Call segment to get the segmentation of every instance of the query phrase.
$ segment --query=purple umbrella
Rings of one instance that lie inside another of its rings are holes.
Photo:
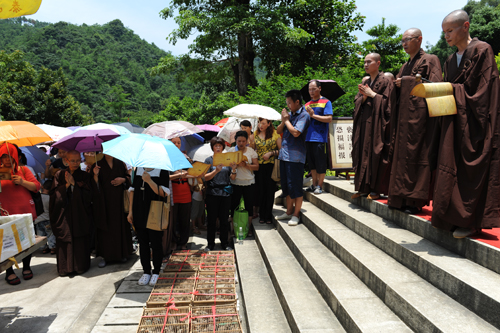
[[[54,147],[68,151],[73,150],[80,152],[91,152],[102,151],[102,142],[108,141],[114,139],[120,135],[111,130],[103,129],[97,130],[79,130],[71,134],[66,136],[61,139],[55,144],[52,146]]]
[[[78,129],[82,127],[80,126],[69,126],[71,127],[66,127],[69,129],[73,131],[77,130]]]
[[[204,124],[202,125],[195,125],[199,128],[204,131],[217,132],[217,133],[222,129],[218,126],[209,124]]]

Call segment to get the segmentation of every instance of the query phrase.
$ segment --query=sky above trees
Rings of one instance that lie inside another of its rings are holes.
[[[164,20],[159,16],[159,12],[170,4],[170,0],[150,0],[145,2],[109,0],[105,1],[97,0],[76,1],[60,0],[44,0],[38,12],[29,17],[40,21],[53,23],[64,21],[75,24],[104,24],[116,19],[120,19],[126,27],[131,29],[142,38],[166,51],[171,51],[173,55],[179,55],[187,53],[191,40],[179,40],[175,46],[171,45],[166,39],[170,32],[177,27],[173,19]],[[417,1],[371,0],[356,0],[358,10],[362,15],[366,16],[364,30],[381,23],[383,17],[386,17],[386,24],[395,24],[403,31],[411,27],[419,27],[423,32],[424,45],[428,44],[435,45],[441,35],[441,20],[451,11],[462,8],[468,0],[421,0]],[[359,31],[355,33],[361,42],[370,38],[366,33]]]

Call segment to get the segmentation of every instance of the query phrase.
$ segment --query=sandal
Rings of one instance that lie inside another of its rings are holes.
[[[17,285],[21,283],[21,279],[20,281],[19,277],[15,276],[15,277],[11,279],[5,278],[6,282],[11,285]]]
[[[192,231],[194,233],[192,234],[200,235],[201,233],[201,231],[196,227],[194,227]]]
[[[265,223],[268,224],[272,224],[272,221],[269,220]]]
[[[51,250],[51,249],[47,247],[48,248],[45,248],[42,252],[43,254],[47,254],[52,251]]]
[[[264,220],[260,220],[259,222],[260,224],[264,224],[266,222]]]
[[[25,280],[29,280],[33,278],[33,273],[31,269],[27,269],[29,270],[23,270],[22,275],[23,275],[23,279]],[[28,272],[30,273],[25,273]]]
[[[51,249],[50,250],[50,254],[52,255],[56,254],[56,252],[55,248]]]

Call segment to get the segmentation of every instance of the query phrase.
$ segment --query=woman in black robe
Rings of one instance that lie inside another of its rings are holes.
[[[102,258],[98,265],[101,268],[106,266],[106,261],[120,261],[125,262],[132,251],[132,244],[131,227],[126,218],[124,207],[124,194],[130,186],[130,176],[127,171],[125,164],[121,161],[106,154],[105,157],[91,168],[93,175],[92,187],[93,197],[93,208],[96,230],[96,255]]]

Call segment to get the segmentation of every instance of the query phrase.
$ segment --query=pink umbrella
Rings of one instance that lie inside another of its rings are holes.
[[[206,124],[202,124],[204,125],[195,125],[199,128],[204,131],[215,132],[217,132],[218,133],[221,129],[222,128],[216,125]]]
[[[55,144],[52,146],[54,147],[68,151],[73,150],[80,152],[91,152],[102,151],[103,149],[101,144],[106,141],[109,141],[121,135],[111,130],[107,129],[100,129],[98,130],[79,130],[71,134],[66,136],[61,139]]]

